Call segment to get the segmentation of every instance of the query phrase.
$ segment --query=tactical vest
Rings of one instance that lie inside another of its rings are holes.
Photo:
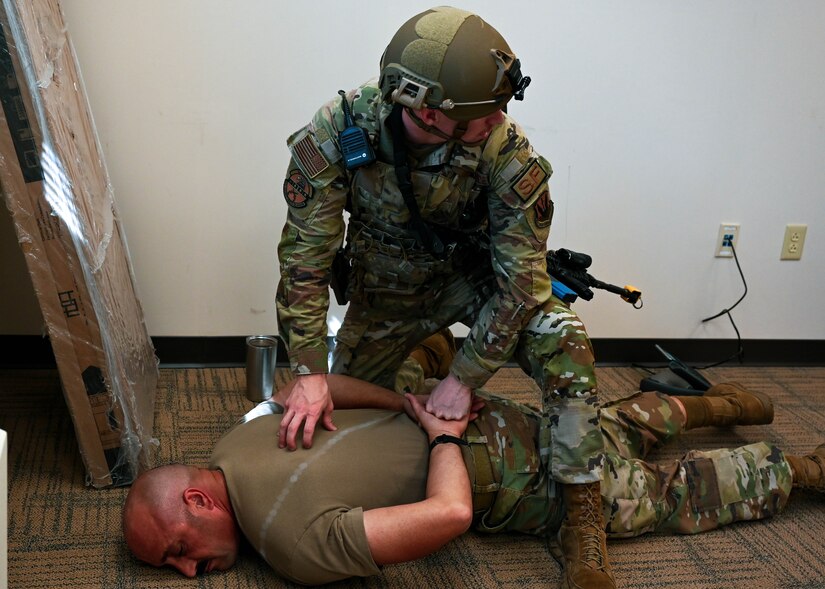
[[[375,140],[377,162],[356,170],[350,177],[350,213],[347,246],[356,276],[355,282],[366,292],[384,292],[398,294],[414,294],[431,285],[436,277],[449,275],[461,268],[473,249],[477,259],[486,226],[486,215],[483,192],[489,184],[480,146],[468,147],[452,141],[436,147],[412,165],[411,178],[422,219],[435,229],[444,242],[454,244],[455,251],[444,260],[436,259],[418,243],[416,233],[409,228],[410,212],[401,194],[392,160],[392,137],[385,123],[391,109],[387,103],[355,100],[353,106],[354,116]],[[372,112],[361,112],[365,108]]]

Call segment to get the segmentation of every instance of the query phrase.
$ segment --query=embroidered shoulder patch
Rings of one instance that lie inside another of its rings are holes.
[[[549,190],[545,188],[545,189],[536,201],[533,207],[535,214],[535,220],[537,227],[542,228],[549,227],[552,221],[553,211],[554,206],[549,194]]]
[[[283,192],[288,205],[295,208],[305,208],[313,196],[313,187],[299,169],[292,169],[289,173],[283,185]]]
[[[524,201],[530,200],[529,199],[548,177],[548,173],[543,168],[537,159],[536,159],[524,169],[524,171],[516,177],[512,184],[513,191]]]
[[[310,134],[307,133],[290,147],[293,155],[310,178],[313,178],[328,168],[330,164],[329,163]]]
[[[526,213],[527,221],[537,240],[545,243],[549,235],[549,228],[551,224],[554,210],[554,204],[546,187]]]

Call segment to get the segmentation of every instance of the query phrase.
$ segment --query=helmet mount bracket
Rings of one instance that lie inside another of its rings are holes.
[[[426,107],[425,100],[430,89],[406,77],[402,77],[398,87],[392,92],[391,96],[392,100],[404,106],[418,110]]]

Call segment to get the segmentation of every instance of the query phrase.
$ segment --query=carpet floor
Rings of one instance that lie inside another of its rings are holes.
[[[0,428],[9,432],[9,588],[104,588],[108,589],[197,588],[238,589],[293,586],[277,578],[259,557],[246,548],[233,570],[191,580],[170,569],[155,569],[140,563],[128,553],[120,531],[120,515],[127,488],[95,489],[84,484],[85,475],[56,370],[0,370]],[[786,510],[771,520],[734,525],[715,532],[693,536],[650,536],[610,542],[609,549],[618,585],[623,589],[672,588],[825,589],[825,495],[796,490]],[[341,587],[449,588],[557,587],[560,570],[539,538],[515,535],[483,535],[470,532],[435,554],[417,562],[384,567],[382,576],[337,584]],[[726,429],[708,428],[691,431],[653,457],[662,460],[676,458],[688,450],[736,446],[762,440],[773,441],[789,453],[804,454],[825,440],[825,368],[751,367],[720,367],[703,371],[710,382],[736,381],[772,396],[777,413],[773,424]],[[155,407],[155,463],[181,462],[205,466],[214,443],[252,404],[244,398],[244,368],[161,368]],[[597,372],[604,401],[635,392],[644,373],[633,367],[599,367]],[[486,388],[533,405],[539,397],[533,383],[516,368],[504,368]]]

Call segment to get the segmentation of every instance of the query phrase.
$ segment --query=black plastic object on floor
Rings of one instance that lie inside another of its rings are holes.
[[[668,361],[668,368],[642,379],[640,385],[640,391],[657,391],[672,395],[687,395],[700,396],[713,385],[695,369],[689,366],[665,350],[657,344],[656,348]]]

